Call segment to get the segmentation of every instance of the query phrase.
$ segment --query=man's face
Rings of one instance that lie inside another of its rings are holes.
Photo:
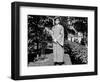
[[[55,22],[55,24],[59,24],[60,23],[59,19],[56,19]]]

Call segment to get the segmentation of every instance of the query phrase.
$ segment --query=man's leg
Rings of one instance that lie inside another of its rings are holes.
[[[53,55],[54,65],[58,64],[57,63],[57,49],[56,48],[57,46],[54,42],[53,45]]]
[[[57,58],[56,56],[57,60],[57,63],[60,65],[64,64],[64,51],[63,47],[61,47],[58,43],[57,48]]]

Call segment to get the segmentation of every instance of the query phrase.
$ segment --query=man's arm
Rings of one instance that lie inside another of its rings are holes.
[[[64,29],[61,25],[60,33],[56,40],[58,40],[64,36]]]
[[[49,29],[46,27],[45,28],[45,29],[48,33],[49,31],[49,33],[52,37],[53,40],[56,41],[53,34],[53,31]]]

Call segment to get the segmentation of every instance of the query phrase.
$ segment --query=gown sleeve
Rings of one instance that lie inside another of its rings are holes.
[[[64,43],[64,29],[62,25],[60,31],[59,35],[56,40],[60,43],[58,44],[61,44],[63,47]]]

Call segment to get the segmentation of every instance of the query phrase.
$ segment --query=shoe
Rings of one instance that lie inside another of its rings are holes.
[[[57,65],[59,63],[55,62],[54,61],[54,65]]]
[[[64,62],[60,62],[57,64],[62,65],[64,64]]]

